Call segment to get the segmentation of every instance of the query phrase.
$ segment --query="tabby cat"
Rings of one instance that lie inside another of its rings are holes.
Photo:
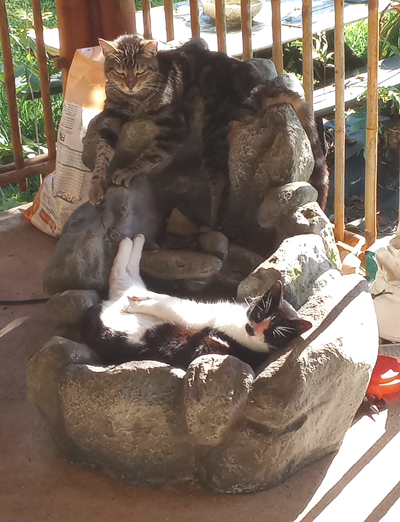
[[[215,226],[218,220],[219,204],[223,194],[228,189],[229,171],[228,165],[229,151],[228,135],[230,122],[240,119],[240,111],[253,90],[262,80],[252,64],[232,58],[224,54],[209,51],[202,40],[194,39],[175,50],[158,51],[157,41],[141,39],[138,35],[124,35],[111,42],[99,40],[105,57],[106,99],[95,164],[89,196],[90,201],[95,205],[101,202],[106,186],[106,172],[117,146],[122,127],[127,122],[137,118],[152,120],[159,130],[157,136],[130,166],[113,172],[114,184],[128,186],[135,176],[146,173],[165,160],[170,160],[185,141],[194,125],[195,114],[201,106],[202,154],[205,171],[210,180],[211,192],[211,227]],[[313,177],[316,181],[319,176],[317,171]],[[292,93],[297,103],[297,97],[296,93]],[[303,124],[311,123],[308,118]],[[324,173],[321,178],[325,184]]]
[[[282,296],[282,285],[279,280],[263,297],[256,299],[250,306],[229,302],[203,303],[156,293],[147,290],[139,274],[139,265],[145,236],[137,235],[132,242],[128,237],[122,240],[110,274],[110,299],[89,310],[83,318],[81,328],[82,338],[99,356],[103,364],[117,364],[134,360],[155,360],[185,369],[193,359],[205,354],[227,354],[235,356],[256,369],[266,360],[270,351],[285,348],[291,341],[312,326],[310,322],[299,317],[297,313]]]

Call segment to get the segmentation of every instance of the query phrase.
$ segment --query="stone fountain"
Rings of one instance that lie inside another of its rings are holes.
[[[225,204],[225,219],[221,232],[202,232],[209,212],[209,188],[201,172],[197,136],[193,136],[171,164],[134,181],[129,188],[110,186],[100,207],[84,204],[71,215],[45,274],[44,287],[52,296],[48,303],[48,312],[57,327],[57,334],[27,362],[28,396],[44,419],[54,440],[75,465],[101,470],[126,484],[160,486],[194,479],[216,492],[231,493],[249,492],[276,485],[304,465],[338,449],[364,396],[378,352],[378,332],[374,308],[366,281],[357,275],[342,276],[331,224],[316,202],[316,191],[307,182],[314,166],[309,143],[291,106],[271,106],[258,128],[245,128],[230,158],[232,192]],[[75,338],[76,327],[86,309],[106,296],[110,268],[121,238],[141,232],[148,240],[140,267],[152,288],[197,295],[198,299],[231,295],[240,300],[265,292],[278,278],[282,280],[285,297],[314,327],[283,351],[275,354],[256,372],[235,357],[214,355],[197,358],[186,371],[153,361],[131,362],[116,366],[101,366],[95,354]],[[112,168],[127,165],[154,130],[141,121],[127,125]],[[257,191],[250,190],[245,180],[255,172],[245,151],[256,145],[268,167],[257,180]],[[84,160],[90,166],[93,161],[98,121],[94,120],[86,138]],[[255,62],[257,69],[270,72],[270,64]]]

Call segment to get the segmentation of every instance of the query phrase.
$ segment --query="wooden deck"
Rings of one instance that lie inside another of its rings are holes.
[[[302,38],[302,2],[297,0],[281,0],[282,31],[282,42],[285,43]],[[252,30],[252,42],[254,51],[272,47],[272,27],[271,0],[266,0],[261,11],[254,19]],[[317,34],[334,28],[334,0],[313,0],[313,33]],[[178,43],[187,41],[191,37],[189,1],[185,1],[174,4],[174,20],[175,38],[174,42]],[[214,21],[207,16],[203,14],[200,6],[200,36],[207,41],[210,49],[217,51],[217,35]],[[166,42],[166,36],[164,6],[151,8],[151,21],[153,38]],[[345,3],[344,10],[344,24],[368,18],[368,3]],[[227,26],[227,54],[234,56],[240,56],[243,51],[242,38],[240,26],[228,27]],[[138,12],[136,16],[138,33],[143,33],[143,19],[142,12]],[[380,12],[390,4],[389,0],[380,0],[379,5]]]
[[[396,56],[381,61],[379,65],[378,78],[378,83],[379,87],[396,87],[400,86],[400,56]],[[368,78],[367,68],[363,68],[359,73],[345,80],[345,98],[346,108],[356,104],[358,97],[366,91],[367,85],[367,76]],[[318,89],[314,91],[314,109],[316,117],[325,115],[334,112],[335,104],[335,86],[331,85],[324,88]]]

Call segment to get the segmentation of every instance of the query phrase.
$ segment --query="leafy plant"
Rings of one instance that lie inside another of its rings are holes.
[[[380,19],[380,39],[381,43],[380,48],[382,58],[388,58],[399,54],[400,44],[400,3],[391,3],[388,9],[383,12]]]

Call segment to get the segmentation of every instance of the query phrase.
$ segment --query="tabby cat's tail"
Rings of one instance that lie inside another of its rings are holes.
[[[268,106],[282,104],[291,104],[295,111],[309,139],[314,159],[314,169],[308,182],[317,189],[318,195],[317,201],[323,210],[325,210],[328,195],[329,185],[329,173],[325,157],[321,143],[312,109],[297,92],[293,91],[282,85],[274,85],[273,81],[258,86],[253,92],[251,96],[258,106]]]

